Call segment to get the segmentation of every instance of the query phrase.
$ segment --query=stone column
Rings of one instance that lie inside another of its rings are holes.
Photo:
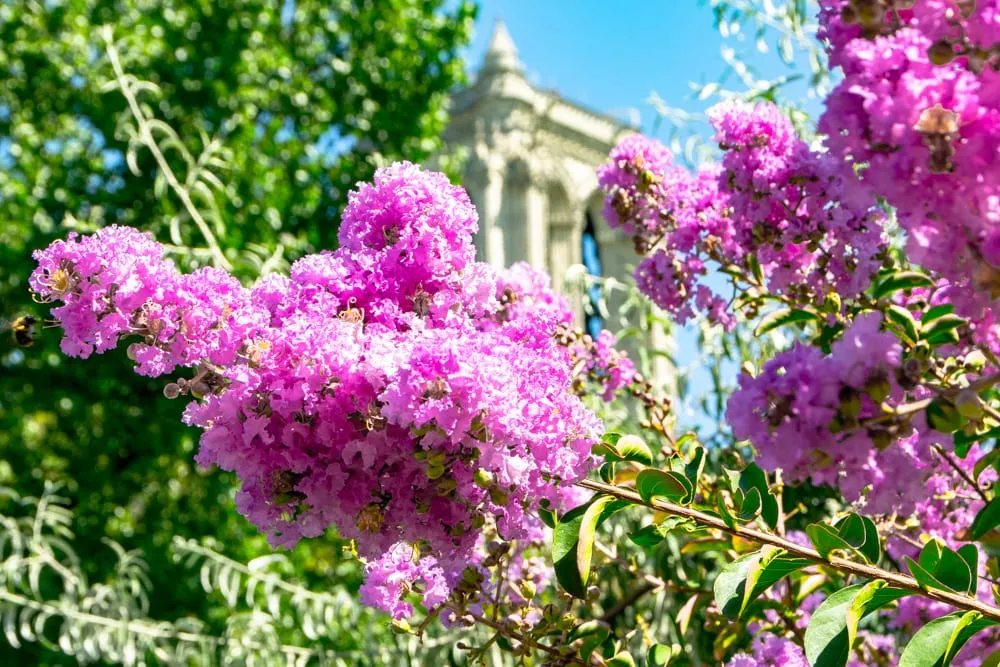
[[[502,162],[495,159],[490,159],[486,162],[479,160],[471,161],[466,171],[465,180],[471,198],[477,209],[479,220],[479,230],[475,239],[478,260],[487,262],[494,266],[503,266],[504,258],[504,245],[503,230],[500,219],[504,184],[504,171]]]
[[[546,215],[546,197],[542,184],[538,183],[535,177],[531,177],[524,190],[525,204],[524,208],[525,216],[524,225],[525,225],[527,260],[533,267],[544,270],[548,268],[548,258],[549,222]]]

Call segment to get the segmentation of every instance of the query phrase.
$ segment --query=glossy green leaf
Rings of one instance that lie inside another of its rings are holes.
[[[750,495],[750,489],[756,489],[761,500],[760,514],[767,524],[772,529],[776,526],[779,512],[776,499],[770,492],[767,475],[757,464],[751,463],[741,471],[726,470],[730,480],[730,484],[734,491],[738,489],[746,496]]]
[[[937,319],[954,311],[954,304],[940,304],[930,308],[922,315],[921,320],[922,328],[931,324]]]
[[[649,649],[647,653],[646,662],[647,667],[667,667],[673,659],[680,651],[662,644],[654,644]],[[681,649],[678,645],[677,649]]]
[[[630,536],[631,541],[638,545],[643,547],[654,546],[662,542],[665,536],[660,531],[656,525],[647,525],[633,532]]]
[[[876,285],[873,289],[873,295],[875,299],[880,299],[897,291],[929,286],[933,285],[933,280],[929,277],[923,274],[911,271],[898,271],[889,275]]]
[[[852,513],[835,524],[838,535],[845,541],[869,564],[877,564],[881,557],[882,552],[880,539],[874,522],[867,517]]]
[[[768,546],[758,551],[744,556],[726,565],[717,577],[713,587],[717,606],[729,618],[736,618],[742,615],[753,601],[765,591],[786,576],[811,564],[811,561],[792,556],[782,549]]]
[[[635,662],[631,655],[627,652],[623,651],[608,659],[605,664],[609,667],[635,667]]]
[[[638,474],[635,481],[636,489],[645,502],[650,503],[655,497],[661,497],[673,502],[681,502],[693,492],[693,486],[683,475],[670,471],[664,471],[653,469],[645,469]]]
[[[918,343],[919,337],[918,326],[910,311],[898,305],[892,304],[886,308],[885,314],[888,321],[897,334],[906,342],[912,345]]]
[[[580,655],[585,661],[589,661],[593,652],[607,640],[611,633],[611,629],[607,622],[599,620],[588,620],[573,627],[567,635],[567,642],[571,643],[579,639],[582,639],[579,650]]]
[[[845,540],[831,527],[824,524],[817,524],[811,524],[806,527],[806,533],[812,543],[823,558],[828,558],[831,552],[835,550],[840,550],[848,552],[853,550],[851,544]]]
[[[867,615],[909,594],[909,592],[890,588],[882,581],[874,581],[867,584],[851,586],[837,591],[828,597],[816,610],[811,617],[805,633],[805,650],[807,659],[812,667],[844,667],[851,654],[851,639],[855,636],[858,622]],[[860,599],[860,604],[854,605]]]
[[[615,499],[610,496],[601,496],[589,503],[569,511],[563,516],[553,532],[553,541],[552,552],[556,577],[562,587],[573,596],[580,598],[585,597],[586,583],[589,577],[590,561],[596,529],[603,520],[625,507],[629,506],[629,502]],[[585,552],[586,568],[581,568],[581,556]],[[600,508],[592,511],[595,506]]]
[[[970,528],[970,535],[976,541],[1000,525],[1000,498],[994,498],[979,511]]]
[[[966,324],[966,319],[953,314],[946,314],[936,319],[922,324],[920,333],[921,337],[929,341],[937,339],[942,339],[948,332],[958,328]]]
[[[984,621],[979,612],[957,612],[932,620],[920,628],[907,644],[900,658],[899,667],[943,667],[948,665],[965,643],[978,632],[995,624],[991,621]]]

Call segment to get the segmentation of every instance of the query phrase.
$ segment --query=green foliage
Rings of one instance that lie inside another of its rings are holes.
[[[462,79],[463,64],[456,54],[469,38],[475,9],[468,3],[409,0],[316,2],[153,0],[73,0],[42,4],[20,0],[0,5],[0,219],[0,300],[8,315],[35,312],[26,289],[32,251],[73,230],[84,232],[113,222],[138,226],[177,246],[179,260],[191,267],[205,262],[204,241],[139,136],[104,51],[98,28],[108,23],[155,139],[239,275],[247,277],[279,268],[295,255],[335,244],[338,216],[355,181],[368,179],[378,164],[395,159],[422,160],[439,149],[447,94]],[[181,404],[161,400],[162,383],[136,376],[124,354],[81,362],[59,354],[56,333],[43,331],[36,345],[23,351],[0,347],[0,482],[30,493],[39,490],[42,479],[62,480],[73,503],[79,535],[74,546],[87,576],[98,579],[117,567],[115,554],[101,543],[106,536],[144,551],[155,596],[149,601],[151,617],[198,616],[215,632],[224,628],[230,613],[191,581],[172,572],[168,548],[174,535],[197,541],[211,534],[228,555],[244,562],[270,550],[233,507],[231,477],[195,467],[196,434],[180,423]],[[352,590],[361,582],[355,565],[346,561],[337,538],[301,546],[290,558],[296,572],[316,586],[338,577]],[[43,657],[14,659],[42,663]]]

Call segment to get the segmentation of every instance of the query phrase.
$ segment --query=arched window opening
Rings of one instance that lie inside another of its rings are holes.
[[[602,272],[600,252],[596,237],[596,228],[593,214],[588,209],[585,213],[585,223],[582,235],[582,253],[583,263],[590,275],[601,276]],[[585,329],[595,339],[603,327],[603,319],[600,315],[598,305],[601,298],[601,287],[593,284],[585,297],[590,301],[585,312]]]

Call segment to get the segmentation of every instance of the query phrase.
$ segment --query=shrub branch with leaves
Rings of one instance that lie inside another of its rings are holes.
[[[352,191],[335,250],[314,254],[246,288],[220,267],[182,272],[150,236],[117,225],[38,249],[29,285],[63,329],[63,351],[75,357],[107,352],[124,342],[138,374],[165,378],[164,395],[189,401],[183,419],[203,430],[197,461],[234,471],[241,484],[236,506],[276,544],[291,548],[336,526],[366,567],[361,601],[390,613],[397,631],[423,637],[436,622],[492,633],[482,645],[455,644],[480,661],[496,646],[520,663],[620,666],[646,664],[962,666],[997,661],[1000,638],[1000,501],[996,498],[1000,417],[996,230],[995,153],[997,2],[823,0],[818,18],[828,56],[845,71],[819,123],[827,150],[808,143],[783,111],[772,103],[725,102],[709,111],[722,159],[691,173],[656,141],[635,135],[617,145],[597,175],[606,195],[605,218],[635,241],[638,289],[679,323],[701,317],[731,334],[749,326],[756,337],[793,334],[785,349],[740,344],[742,373],[724,408],[726,423],[706,448],[697,432],[674,437],[670,402],[639,374],[608,331],[595,338],[573,329],[573,313],[540,273],[523,264],[498,271],[474,260],[475,211],[464,191],[410,163],[392,164]],[[268,584],[251,570],[213,559],[202,571],[234,600],[241,580]],[[606,432],[595,412],[602,402],[626,401],[639,417],[626,432]],[[724,292],[707,274],[711,266],[727,281]]]

